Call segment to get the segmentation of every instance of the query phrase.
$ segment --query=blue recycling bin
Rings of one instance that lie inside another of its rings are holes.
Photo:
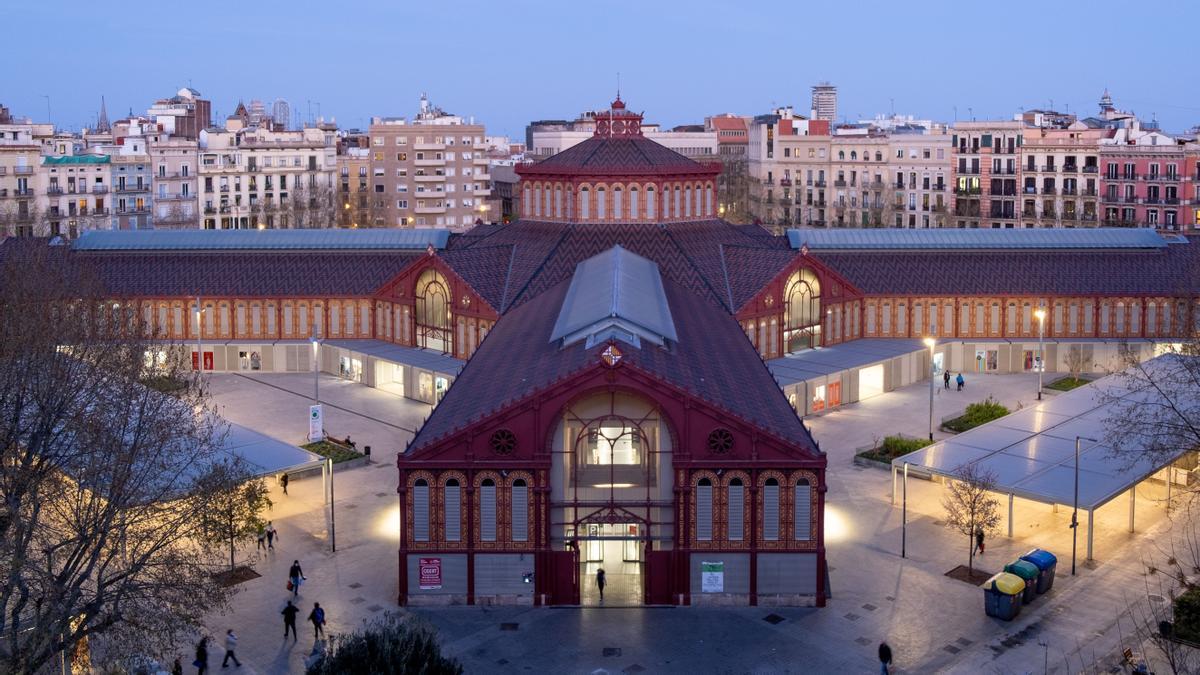
[[[1022,556],[1021,560],[1027,561],[1035,565],[1039,570],[1036,586],[1037,594],[1045,593],[1051,589],[1054,581],[1057,562],[1057,558],[1050,552],[1040,549],[1034,549]]]
[[[985,607],[985,612],[988,616],[1005,620],[1012,620],[1019,614],[1023,603],[1022,599],[1026,584],[1020,577],[1010,573],[1002,572],[995,575],[982,585],[984,591]]]

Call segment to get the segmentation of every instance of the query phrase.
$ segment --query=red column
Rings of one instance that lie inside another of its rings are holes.
[[[819,474],[818,502],[817,513],[818,524],[816,592],[816,603],[818,607],[826,606],[825,587],[826,552],[824,541],[825,527],[824,510],[825,494],[827,490],[824,469]]]
[[[399,508],[399,539],[398,604],[404,606],[407,600],[407,551],[405,526],[406,500],[407,492],[406,485],[407,479],[405,470],[400,469],[399,483],[397,488]],[[398,456],[396,465],[400,466],[400,461]]]

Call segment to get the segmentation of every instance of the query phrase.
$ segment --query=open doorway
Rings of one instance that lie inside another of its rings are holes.
[[[580,559],[580,601],[583,606],[630,606],[643,604],[644,592],[643,588],[644,564],[642,553],[643,545],[641,527],[637,524],[590,523],[582,525],[579,539]],[[600,570],[604,570],[605,584],[603,601],[601,601],[598,579]]]

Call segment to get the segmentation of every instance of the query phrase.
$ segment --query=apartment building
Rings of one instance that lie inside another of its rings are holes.
[[[823,82],[812,87],[811,107],[813,119],[833,122],[837,116],[837,87],[828,82]]]
[[[705,130],[716,134],[717,152],[715,159],[722,163],[722,173],[718,176],[717,189],[719,213],[725,220],[735,223],[749,223],[752,219],[749,206],[750,196],[750,182],[748,170],[748,123],[745,117],[726,113],[707,117],[705,121]]]
[[[882,226],[886,200],[884,191],[887,183],[888,139],[884,134],[867,129],[855,129],[853,134],[835,133],[830,139],[830,165],[829,174],[833,182],[830,193],[832,201],[831,225],[835,227],[853,227]]]
[[[84,231],[103,229],[110,229],[112,173],[112,159],[109,155],[81,154],[71,155],[45,156],[41,158],[41,169],[38,173],[39,189],[37,211],[42,215],[40,220],[47,223],[48,235],[74,238]]]
[[[242,128],[240,119],[230,117],[225,130],[205,130],[200,133],[198,171],[202,225],[204,229],[223,229],[324,228],[336,226],[336,130],[326,126],[308,127],[294,131],[276,131],[255,127]]]
[[[211,127],[211,102],[203,97],[198,91],[189,87],[183,87],[171,97],[157,100],[147,111],[148,117],[161,127],[164,132],[182,138],[198,139],[200,132]]]
[[[340,227],[349,228],[384,226],[383,215],[373,216],[370,206],[370,149],[354,146],[342,147],[336,157],[338,184],[338,219]]]
[[[915,229],[942,228],[950,226],[948,212],[952,197],[950,193],[952,171],[951,166],[953,150],[952,137],[942,128],[930,127],[935,130],[928,133],[903,133],[898,131],[887,136],[887,165],[885,174],[891,193],[891,208],[884,204],[882,219],[884,225],[899,228]],[[878,180],[873,176],[873,183]]]
[[[953,224],[960,228],[1016,228],[1020,221],[1018,185],[1022,182],[1019,155],[1026,127],[1022,120],[1008,121],[977,121],[956,122],[951,131],[953,148],[952,176],[954,195],[952,200]]]
[[[1099,148],[1100,182],[1104,224],[1112,226],[1145,227],[1167,230],[1195,228],[1200,222],[1197,209],[1200,204],[1200,165],[1197,160],[1200,155],[1196,143],[1181,143],[1174,138],[1155,130],[1146,130],[1134,119],[1128,126],[1116,129],[1108,136],[1100,140]]]
[[[369,207],[376,224],[389,227],[467,229],[477,222],[489,221],[487,198],[491,195],[489,165],[484,139],[486,135],[484,126],[448,113],[430,104],[426,96],[421,96],[419,112],[414,119],[396,118],[374,118],[369,130],[371,183]]]
[[[111,159],[112,191],[112,218],[110,224],[113,229],[150,229],[152,225],[152,188],[153,170],[148,147],[150,139],[144,133],[152,128],[148,120],[126,120],[114,125],[116,145],[108,148]],[[124,127],[130,127],[137,133],[120,134]]]
[[[823,120],[810,120],[795,114],[789,106],[769,114],[756,116],[748,127],[748,171],[750,182],[750,213],[753,218],[764,224],[785,227],[793,225],[824,226],[831,217],[829,213],[831,181],[828,177],[831,170],[830,157],[831,142],[830,123]]]
[[[194,229],[200,225],[197,197],[198,189],[198,157],[199,145],[197,140],[173,136],[164,132],[151,134],[148,140],[148,150],[153,171],[153,226],[157,229]]]
[[[42,145],[39,138],[53,134],[52,125],[18,124],[0,124],[0,236],[33,236],[38,218],[38,200],[36,194],[36,174],[40,159]]]
[[[1111,133],[1110,129],[1090,129],[1086,125],[1074,123],[1067,128],[1038,127],[1026,129],[1020,151],[1022,172],[1021,207],[1021,222],[1024,227],[1094,227],[1098,225],[1099,175],[1100,140]]]

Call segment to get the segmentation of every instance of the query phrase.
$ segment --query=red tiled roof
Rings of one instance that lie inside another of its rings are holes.
[[[518,175],[530,178],[549,175],[604,175],[608,174],[635,175],[717,175],[720,171],[720,166],[699,163],[654,141],[641,136],[633,136],[608,138],[595,136],[534,164],[524,164],[516,168]]]
[[[674,281],[664,278],[664,287],[680,340],[664,349],[646,343],[640,348],[622,346],[625,363],[669,383],[805,449],[816,455],[816,446],[761,359],[730,315]],[[408,451],[413,454],[460,429],[598,363],[603,344],[586,350],[582,342],[563,348],[548,340],[570,281],[564,280],[504,316],[493,328],[415,438]]]

